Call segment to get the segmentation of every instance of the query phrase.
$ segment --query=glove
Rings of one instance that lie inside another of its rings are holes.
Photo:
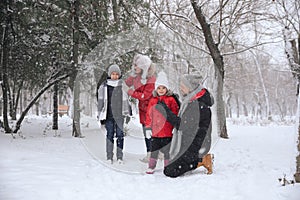
[[[125,115],[124,118],[125,123],[128,124],[130,120],[131,119],[129,115]]]
[[[123,83],[122,86],[122,90],[127,93],[128,93],[129,87],[128,88],[127,84]]]
[[[161,101],[158,101],[156,105],[155,106],[156,111],[157,109],[167,120],[167,110],[169,109],[165,103]]]
[[[152,134],[152,130],[150,129],[146,129],[145,134],[146,132],[146,138],[149,139],[151,138]]]
[[[160,101],[159,101],[155,107],[155,109],[156,109],[165,117],[168,122],[172,124],[172,126],[173,126],[178,130],[180,125],[181,119],[181,118],[175,115],[168,107],[164,102]]]

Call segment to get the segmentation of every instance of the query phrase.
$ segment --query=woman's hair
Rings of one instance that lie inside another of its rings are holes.
[[[152,62],[148,70],[147,77],[150,77],[156,74],[156,65],[153,63]]]

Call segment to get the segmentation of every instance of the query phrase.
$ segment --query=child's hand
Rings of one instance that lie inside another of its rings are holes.
[[[130,120],[131,119],[129,115],[125,115],[124,118],[125,123],[128,124]]]
[[[151,138],[152,134],[152,130],[150,129],[146,129],[145,133],[146,131],[146,138],[149,139]]]

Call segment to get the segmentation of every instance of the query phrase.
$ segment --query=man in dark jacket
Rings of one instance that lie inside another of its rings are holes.
[[[202,87],[199,83],[200,78],[196,75],[186,75],[180,82],[180,90],[184,97],[181,106],[178,116],[174,115],[165,105],[157,106],[157,108],[164,108],[159,110],[165,114],[166,119],[178,130],[174,132],[174,134],[180,135],[179,143],[172,143],[171,151],[177,148],[178,149],[168,165],[164,169],[164,175],[171,177],[177,177],[200,166],[204,166],[208,170],[208,174],[212,173],[211,154],[202,155],[198,154],[208,133],[211,134],[209,130],[211,125],[211,110],[210,108],[213,104],[213,99],[208,90]]]

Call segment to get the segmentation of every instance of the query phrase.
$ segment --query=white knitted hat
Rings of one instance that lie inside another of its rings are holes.
[[[146,82],[146,81],[148,70],[152,62],[150,58],[146,55],[140,55],[138,56],[137,57],[135,63],[137,66],[138,67],[142,69],[143,71],[141,76],[142,78],[142,83],[145,84]]]
[[[167,76],[165,72],[162,71],[158,73],[157,78],[155,84],[155,89],[156,89],[160,86],[165,86],[168,90],[169,88],[169,82],[167,78]]]
[[[114,64],[110,66],[108,70],[108,76],[110,77],[112,72],[117,72],[121,77],[121,71],[118,65]]]

